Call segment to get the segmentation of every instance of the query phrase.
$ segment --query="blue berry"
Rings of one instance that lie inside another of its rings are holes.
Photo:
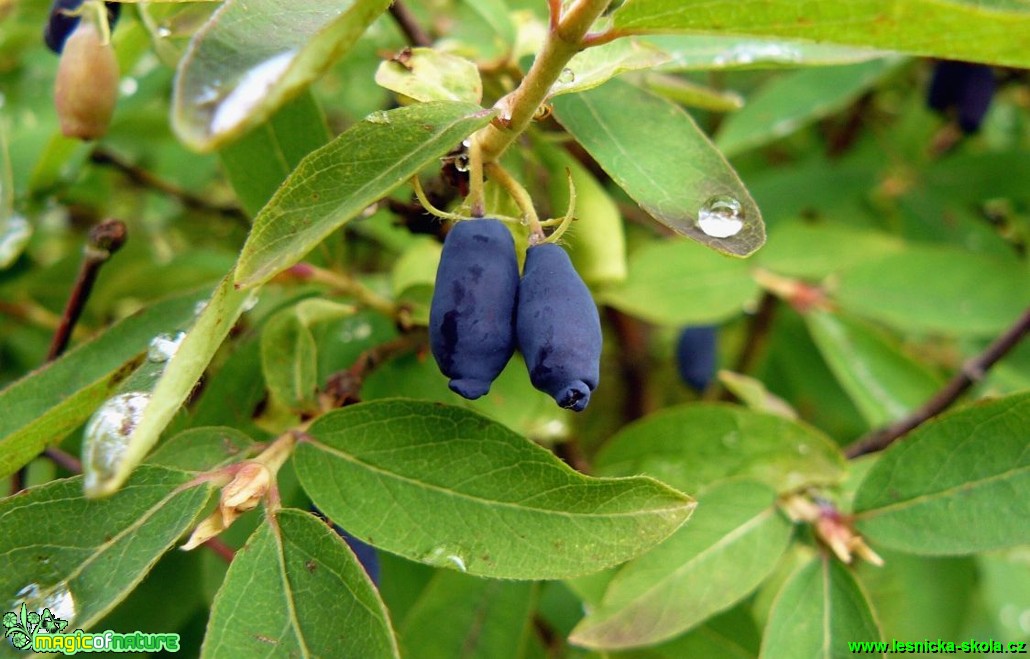
[[[82,4],[83,0],[54,0],[47,24],[44,29],[44,41],[49,49],[58,54],[62,52],[66,40],[80,22],[80,16],[68,16],[61,10],[77,10]],[[121,9],[121,2],[105,2],[109,25],[113,29],[118,19]]]
[[[969,134],[978,130],[988,110],[996,88],[996,82],[992,68],[986,65],[954,61],[939,61],[935,65],[927,99],[927,106],[941,114],[955,108],[959,126],[964,133]]]
[[[514,317],[519,285],[518,268],[513,238],[502,222],[494,219],[477,219],[459,223],[446,235],[430,309],[429,329],[431,350],[442,373],[450,378],[450,389],[468,399],[475,399],[487,393],[493,381],[505,367],[515,350]]]
[[[519,291],[516,330],[519,348],[525,358],[531,381],[534,387],[551,395],[561,407],[581,411],[586,408],[592,392],[598,384],[602,339],[599,315],[589,291],[576,271],[564,249],[554,244],[541,244],[527,249],[524,272]]]
[[[711,382],[716,372],[717,356],[717,328],[713,326],[696,326],[684,328],[679,337],[677,347],[677,364],[679,373],[683,382],[699,393],[705,390]]]

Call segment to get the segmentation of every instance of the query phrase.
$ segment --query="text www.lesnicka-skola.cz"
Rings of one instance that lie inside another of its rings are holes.
[[[855,654],[881,654],[886,653],[895,654],[918,653],[941,654],[1028,654],[1028,647],[1026,642],[1004,642],[991,639],[987,640],[970,639],[966,641],[954,642],[950,641],[925,639],[921,641],[910,642],[894,640],[883,642],[852,641],[848,642],[848,649]]]

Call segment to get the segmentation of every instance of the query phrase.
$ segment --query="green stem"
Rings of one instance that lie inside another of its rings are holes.
[[[590,27],[609,5],[610,0],[577,0],[559,17],[554,17],[554,11],[561,3],[551,2],[552,12],[551,28],[548,33],[543,49],[536,58],[530,70],[518,88],[498,101],[496,107],[501,111],[501,117],[476,134],[473,138],[478,144],[484,163],[496,162],[516,138],[529,126],[538,110],[546,100],[552,87],[571,58],[585,47],[584,39]]]

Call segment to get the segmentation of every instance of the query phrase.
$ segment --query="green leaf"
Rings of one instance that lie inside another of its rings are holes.
[[[541,140],[534,144],[535,155],[539,156],[549,171],[549,189],[552,212],[556,214],[563,212],[569,205],[569,176],[574,186],[576,197],[575,222],[563,236],[563,241],[568,247],[568,252],[576,271],[589,286],[619,283],[627,278],[627,264],[625,231],[621,213],[615,202],[604,188],[590,172],[566,151]]]
[[[1030,543],[1030,526],[1018,522],[1030,516],[1030,453],[1027,449],[1026,429],[1030,426],[1030,392],[976,404],[929,421],[886,450],[859,487],[854,506],[858,530],[874,544],[921,555],[960,555]]]
[[[940,333],[948,335],[988,335],[999,332],[1015,320],[1030,301],[1030,282],[1025,265],[1013,260],[996,260],[958,248],[946,247],[912,246],[902,252],[867,261],[842,273],[834,296],[843,308],[907,331]]]
[[[0,455],[0,477],[11,474],[41,452],[47,445],[56,443],[84,422],[101,403],[113,394],[121,383],[141,361],[150,341],[157,335],[187,324],[193,318],[193,309],[200,296],[194,293],[160,302],[119,322],[98,337],[66,353],[61,357],[0,391]]]
[[[660,70],[670,71],[739,69],[838,65],[855,63],[882,57],[885,52],[864,48],[855,48],[776,39],[698,34],[685,35],[656,35],[644,37],[646,41],[655,45],[670,56],[669,61],[659,67]]]
[[[873,327],[844,315],[814,310],[804,316],[813,340],[839,382],[871,427],[879,427],[901,419],[927,401],[940,388],[941,382],[930,370],[904,353],[887,335]]]
[[[477,65],[462,57],[430,48],[412,48],[393,58],[382,61],[375,74],[376,83],[389,90],[421,102],[440,101],[454,101],[478,104],[482,101],[482,83]]]
[[[188,530],[205,507],[213,490],[204,486],[182,489],[193,475],[161,467],[146,466],[139,469],[119,493],[108,499],[93,502],[82,497],[82,477],[55,481],[0,502],[0,592],[6,597],[29,600],[30,608],[49,607],[57,616],[70,620],[70,629],[91,627],[139,583],[162,554]]]
[[[262,524],[234,559],[213,604],[201,656],[206,658],[251,656],[356,657],[399,657],[387,612],[375,588],[343,540],[312,514],[284,508]]]
[[[229,427],[199,427],[180,432],[159,446],[147,459],[147,463],[191,472],[206,471],[245,459],[254,445],[253,439],[236,429]]]
[[[424,237],[413,242],[395,262],[391,275],[391,284],[393,295],[399,297],[410,289],[422,286],[433,286],[442,251],[442,245],[436,240],[428,237]]]
[[[790,134],[810,123],[845,108],[856,98],[896,68],[903,60],[896,58],[885,58],[841,67],[811,68],[773,78],[750,97],[743,109],[727,117],[715,138],[715,143],[727,157],[763,145]]]
[[[356,310],[353,306],[316,298],[304,300],[289,308],[276,313],[266,324],[261,334],[261,358],[263,370],[268,387],[277,400],[298,411],[317,412],[316,390],[318,385],[318,348],[311,330],[312,325],[349,316]]]
[[[651,242],[634,251],[630,256],[626,281],[598,292],[599,300],[620,310],[653,323],[674,326],[712,324],[740,314],[747,305],[756,301],[761,289],[751,276],[749,264],[743,261],[726,257],[683,240],[671,240],[660,242]]]
[[[1030,67],[1030,10],[1025,3],[1015,4],[1000,0],[975,2],[935,0],[854,0],[838,3],[799,3],[788,0],[722,0],[702,3],[685,3],[678,0],[628,0],[613,14],[613,28],[624,33],[661,32],[731,32],[735,34],[809,40],[888,49],[922,55],[1021,67]]]
[[[563,96],[553,100],[557,119],[623,189],[647,212],[661,223],[678,232],[719,251],[739,256],[748,256],[765,242],[764,227],[758,207],[733,169],[684,110],[670,101],[619,80],[612,80],[604,86],[584,93]]]
[[[599,473],[607,475],[647,474],[684,491],[699,491],[728,479],[745,478],[759,481],[781,493],[796,490],[807,485],[836,483],[844,478],[845,462],[839,448],[815,428],[777,416],[723,404],[686,404],[666,409],[626,426],[608,442],[595,458],[595,467]]]
[[[329,140],[329,133],[322,111],[311,92],[306,92],[281,107],[264,122],[248,133],[220,150],[219,155],[228,177],[245,211],[252,217],[256,216],[282,183],[307,154],[323,146]]]
[[[775,602],[764,635],[760,659],[796,659],[806,657],[852,657],[853,653],[848,642],[875,642],[881,640],[881,634],[866,595],[846,566],[825,553],[796,572],[784,586]]]
[[[688,630],[744,598],[762,582],[774,568],[789,544],[792,524],[777,512],[774,491],[751,481],[735,481],[718,486],[699,496],[697,510],[691,523],[653,550],[623,567],[611,582],[599,607],[590,611],[573,631],[570,642],[596,649],[616,649],[647,645],[668,639]]]
[[[300,481],[319,509],[364,542],[421,562],[463,570],[475,575],[519,579],[561,578],[589,573],[628,560],[662,541],[685,521],[694,507],[694,500],[649,478],[595,479],[574,471],[549,452],[497,423],[467,410],[426,402],[396,400],[367,403],[328,413],[314,422],[307,432],[310,437],[298,445],[294,459]]]
[[[902,251],[904,243],[895,236],[884,232],[854,227],[843,224],[814,224],[796,220],[779,224],[771,231],[768,243],[754,258],[760,265],[786,276],[817,280],[860,264],[890,254]]]
[[[216,289],[193,326],[182,340],[176,353],[168,362],[152,392],[141,392],[149,398],[135,427],[131,427],[127,439],[96,436],[93,441],[110,444],[108,448],[96,453],[99,463],[87,462],[83,463],[87,496],[96,497],[112,495],[117,490],[158,441],[161,433],[190,394],[217,350],[248,303],[252,302],[254,293],[236,290],[231,283],[231,272]]]
[[[643,69],[651,69],[667,61],[670,57],[654,45],[638,39],[619,39],[606,44],[584,50],[573,57],[569,62],[567,68],[551,88],[550,93],[551,97],[565,94],[585,91],[597,87],[614,77],[623,73]]]
[[[755,411],[773,414],[791,420],[798,420],[798,414],[788,403],[768,390],[763,382],[759,379],[726,370],[719,370],[718,375],[720,383],[747,407]]]
[[[416,105],[370,116],[303,160],[255,220],[253,229],[242,251],[236,273],[236,284],[247,287],[262,283],[300,259],[331,233],[415,174],[423,167],[453,148],[472,132],[488,123],[493,114],[472,104],[437,102]]]
[[[399,630],[400,645],[405,656],[418,657],[504,659],[521,656],[519,650],[524,647],[533,629],[530,624],[536,589],[534,583],[481,579],[449,571],[438,571],[407,616]]]
[[[731,90],[722,90],[693,82],[681,76],[652,73],[643,76],[643,83],[647,88],[664,97],[683,106],[709,110],[716,112],[729,112],[737,110],[744,106],[744,98],[736,92]]]
[[[276,109],[300,93],[339,57],[349,49],[365,30],[390,4],[389,0],[296,0],[290,4],[290,12],[303,20],[283,20],[283,6],[278,0],[227,0],[195,35],[179,65],[173,100],[172,125],[179,138],[196,150],[212,150],[265,121]]]

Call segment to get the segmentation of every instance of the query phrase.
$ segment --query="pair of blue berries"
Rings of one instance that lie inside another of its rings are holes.
[[[449,233],[444,244],[431,306],[429,327],[431,348],[441,372],[450,379],[450,389],[470,400],[484,395],[518,348],[525,359],[533,387],[550,394],[561,407],[579,411],[585,409],[598,382],[602,336],[598,312],[588,290],[563,249],[552,243],[528,247],[523,274],[520,281],[513,237],[501,221],[487,218],[460,222]]]

